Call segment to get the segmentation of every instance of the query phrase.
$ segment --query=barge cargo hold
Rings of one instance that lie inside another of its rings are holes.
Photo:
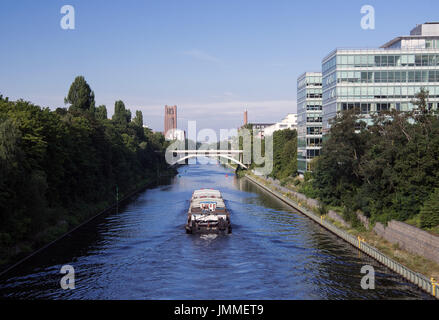
[[[188,212],[187,223],[185,228],[187,233],[222,233],[226,234],[231,233],[232,229],[231,227],[230,214],[226,207],[220,191],[211,189],[200,189],[193,192]]]

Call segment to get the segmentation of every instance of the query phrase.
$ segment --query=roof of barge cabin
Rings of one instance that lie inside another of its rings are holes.
[[[196,198],[192,200],[191,205],[192,208],[200,207],[200,204],[203,203],[215,202],[217,208],[221,208],[225,207],[224,201],[220,198],[215,198],[207,197],[205,198]]]

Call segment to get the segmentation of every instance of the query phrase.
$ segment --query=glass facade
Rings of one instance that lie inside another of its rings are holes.
[[[425,42],[425,48],[402,49],[386,48],[366,50],[358,49],[354,50],[342,49],[337,49],[323,60],[322,69],[323,73],[322,77],[323,129],[324,134],[329,130],[331,120],[340,111],[356,108],[366,115],[386,110],[395,109],[401,111],[408,111],[414,109],[412,102],[419,91],[424,87],[429,93],[429,104],[434,108],[438,108],[439,98],[439,50],[435,39],[430,39]]]
[[[297,102],[298,124],[298,172],[303,173],[310,170],[310,161],[317,156],[319,156],[322,143],[322,74],[320,73],[307,72],[300,76],[297,81]]]

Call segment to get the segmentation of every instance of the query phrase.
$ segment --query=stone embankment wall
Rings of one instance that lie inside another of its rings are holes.
[[[346,227],[350,227],[350,226],[339,214],[332,210],[329,210],[327,216],[328,214],[328,218],[329,217],[335,221],[336,221]]]
[[[392,243],[397,243],[399,247],[408,251],[439,263],[439,237],[415,227],[398,221],[393,220],[388,223],[387,227],[380,223],[376,223],[374,230],[377,234]]]
[[[394,244],[398,244],[400,248],[412,253],[426,258],[439,263],[439,237],[429,233],[416,227],[396,220],[392,220],[385,226],[381,223],[377,222],[373,228],[374,232],[381,237]],[[369,219],[360,213],[356,213],[358,218],[366,228],[370,227]]]

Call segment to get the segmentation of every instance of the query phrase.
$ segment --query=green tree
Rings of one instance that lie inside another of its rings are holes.
[[[71,85],[67,96],[65,99],[65,103],[70,105],[69,111],[75,112],[80,111],[88,111],[93,114],[95,110],[95,98],[94,93],[86,81],[83,76],[78,76]]]
[[[7,119],[0,119],[0,160],[3,162],[1,168],[14,167],[18,167],[18,162],[21,158],[21,152],[20,148],[21,140],[21,133],[17,127],[11,119],[5,118]]]
[[[416,100],[412,101],[413,104],[417,106],[417,109],[424,115],[428,113],[429,113],[430,110],[427,104],[428,104],[428,100],[429,92],[425,88],[421,88],[420,92],[418,92],[415,96]]]
[[[365,123],[361,121],[355,111],[351,110],[340,114],[333,120],[329,136],[323,145],[320,156],[316,162],[313,174],[313,187],[318,191],[320,199],[329,204],[340,205],[344,199],[351,199],[356,190],[362,183],[360,174],[361,158],[366,149],[366,143],[368,139],[368,132],[365,127]]]
[[[421,225],[422,228],[431,228],[435,227],[439,225],[439,188],[437,188],[424,203],[420,211]]]
[[[140,128],[143,128],[143,116],[142,111],[138,111],[140,110],[136,111],[136,116],[133,120],[134,124]]]
[[[128,113],[123,102],[124,101],[119,100],[115,102],[115,106],[114,113],[112,119],[114,123],[122,129],[126,129],[126,128],[129,122],[128,119],[131,115],[130,111],[128,115]]]
[[[106,120],[108,116],[107,115],[107,110],[105,105],[100,105],[96,110],[96,119],[101,120]]]
[[[296,175],[297,171],[297,130],[285,129],[287,130],[278,130],[273,133],[273,171],[271,175],[274,178],[279,179],[283,179],[292,176]]]
[[[143,115],[141,111],[136,111],[136,116],[131,123],[132,125],[133,130],[135,131],[136,135],[140,141],[144,140],[145,134],[143,126]]]

